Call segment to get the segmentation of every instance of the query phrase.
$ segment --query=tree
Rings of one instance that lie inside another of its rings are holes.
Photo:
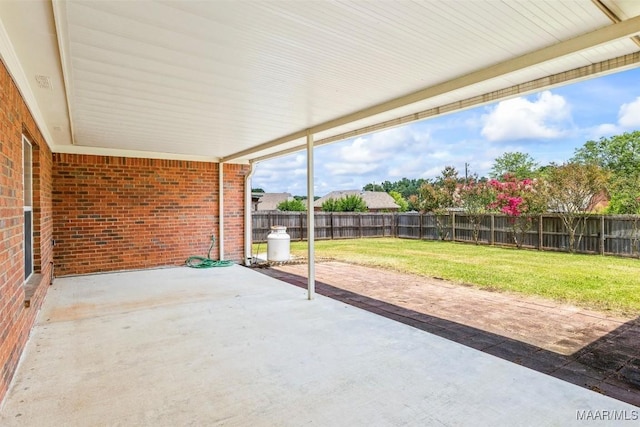
[[[403,197],[403,198],[408,199],[412,195],[417,195],[419,190],[420,186],[426,182],[426,180],[422,178],[416,179],[411,179],[403,178],[392,185],[393,187],[386,191],[391,191],[391,190],[399,192]]]
[[[413,179],[403,178],[400,180],[395,182],[385,181],[380,184],[372,183],[366,184],[363,188],[364,191],[383,191],[389,193],[395,191],[401,194],[404,199],[408,200],[413,195],[417,195],[422,184],[423,184],[427,181],[421,178],[419,179]]]
[[[346,195],[341,198],[337,199],[330,198],[323,202],[321,209],[325,212],[366,212],[368,209],[366,204],[360,196],[356,195]]]
[[[617,214],[640,214],[640,173],[633,175],[620,177],[618,176],[610,178],[608,188],[611,197],[607,212]]]
[[[489,174],[492,179],[501,179],[504,175],[509,174],[520,180],[527,178],[533,178],[535,175],[535,171],[538,167],[538,165],[532,157],[528,154],[520,152],[506,152],[494,160],[494,163]]]
[[[337,212],[338,210],[338,205],[337,200],[333,198],[329,198],[323,202],[321,206],[321,210],[325,212]]]
[[[478,244],[482,222],[486,215],[491,211],[490,208],[496,201],[497,195],[495,187],[485,182],[479,182],[472,180],[458,189],[457,196],[464,211],[467,215],[472,228],[472,236],[476,244]]]
[[[406,212],[408,209],[408,203],[402,196],[399,192],[394,191],[390,191],[389,194],[394,200],[394,201],[399,207],[398,211],[401,212]]]
[[[377,184],[373,183],[368,183],[370,184],[366,184],[363,188],[363,191],[370,191],[379,192],[383,192],[385,191],[382,185]]]
[[[439,185],[445,185],[448,183],[457,183],[459,180],[459,174],[456,168],[449,165],[444,167],[444,168],[441,172],[440,176],[436,178],[435,182]]]
[[[576,150],[571,162],[583,164],[594,164],[601,167],[609,172],[608,188],[611,198],[611,202],[608,213],[628,214],[639,213],[634,201],[640,197],[640,187],[638,183],[640,179],[640,131],[624,133],[607,138],[603,137],[598,141],[589,140],[580,148]]]
[[[576,149],[574,156],[570,162],[584,164],[595,164],[615,175],[633,175],[640,171],[640,131],[636,131],[614,136],[607,138],[603,137],[598,141],[591,140],[586,142],[583,147]]]
[[[427,182],[423,183],[418,192],[418,203],[419,209],[423,212],[434,212],[440,210],[446,210],[455,207],[454,195],[456,191],[459,181],[457,170],[451,166],[447,166],[441,171],[441,175],[432,183]]]
[[[347,195],[337,200],[338,210],[340,212],[366,212],[368,209],[366,204],[360,196],[354,194],[352,195]]]
[[[261,188],[252,188],[252,193],[265,193],[265,191]]]
[[[439,187],[431,183],[426,183],[421,186],[417,199],[418,199],[416,204],[421,212],[433,212],[441,208],[446,202],[444,199],[444,194]]]
[[[494,179],[489,181],[489,185],[493,187],[496,191],[496,201],[487,207],[492,210],[497,210],[507,215],[510,224],[514,242],[518,248],[521,248],[527,233],[533,226],[535,217],[547,211],[547,194],[546,194],[543,181],[535,179],[526,179],[520,180],[513,175],[507,174],[502,182]]]
[[[306,211],[306,205],[303,201],[294,199],[292,200],[287,200],[282,202],[277,205],[277,210],[284,211]]]
[[[454,199],[454,194],[455,194],[459,183],[464,182],[459,178],[457,169],[452,166],[447,166],[441,171],[441,175],[435,179],[435,184],[440,188],[442,195],[442,201],[441,208],[450,208],[455,207],[457,203]]]
[[[448,194],[442,187],[431,183],[424,183],[420,188],[418,196],[412,196],[411,202],[417,206],[420,212],[434,213],[435,217],[437,234],[440,240],[446,240],[452,223],[452,219],[449,214],[448,209],[453,206],[453,197]]]
[[[633,176],[609,180],[611,181],[609,189],[611,196],[609,206],[607,210],[609,213],[640,214],[640,173]],[[635,216],[631,221],[632,227],[630,236],[632,253],[640,257],[640,216]]]
[[[408,210],[417,211],[421,210],[420,209],[420,200],[417,194],[416,195],[412,195],[407,199],[408,205]]]
[[[421,212],[431,212],[435,214],[436,230],[438,235],[441,240],[445,240],[448,236],[449,230],[451,227],[453,218],[449,213],[451,208],[456,207],[457,203],[454,197],[459,181],[457,170],[451,166],[446,166],[442,171],[440,176],[432,183],[427,182],[423,183],[419,190],[417,198],[417,206]],[[413,197],[411,203],[415,203]]]
[[[569,235],[569,251],[575,252],[582,238],[587,218],[585,214],[589,211],[595,197],[601,194],[606,189],[608,177],[606,171],[596,164],[567,163],[550,169],[547,174],[547,178],[549,198],[549,208],[558,213]]]

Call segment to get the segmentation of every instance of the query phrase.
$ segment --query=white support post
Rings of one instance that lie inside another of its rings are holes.
[[[313,205],[314,199],[314,164],[313,160],[314,148],[314,138],[309,130],[307,133],[307,231],[308,253],[308,300],[314,299],[315,293],[315,259],[314,236],[314,209]]]
[[[218,234],[219,256],[219,260],[224,260],[224,180],[223,169],[224,165],[221,161],[219,164],[219,229]]]
[[[251,178],[254,171],[254,163],[251,161],[249,170],[245,178],[245,183],[244,187],[245,195],[245,222],[244,226],[245,232],[245,266],[250,266],[253,260],[252,241],[253,236],[252,233],[252,217],[253,209],[251,185]]]

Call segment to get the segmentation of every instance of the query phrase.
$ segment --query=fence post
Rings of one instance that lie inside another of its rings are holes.
[[[419,215],[419,233],[418,240],[422,240],[423,238],[423,215],[421,212]]]
[[[394,212],[391,227],[392,238],[393,237],[398,237],[398,230],[399,214]]]
[[[382,237],[386,237],[386,214],[383,214],[382,221]]]
[[[382,226],[382,237],[387,237],[386,234],[386,228],[387,218],[390,216],[385,214],[383,217]]]
[[[333,212],[330,212],[329,217],[330,233],[330,237],[332,241],[334,238],[334,225],[333,216]]]
[[[455,241],[456,239],[456,217],[455,212],[451,212],[452,220],[452,241],[456,242]]]
[[[490,245],[495,245],[495,215],[492,213],[490,216]]]
[[[304,232],[303,225],[303,218],[306,214],[306,212],[302,211],[301,211],[299,215],[300,233],[300,241],[303,241],[303,236]],[[308,226],[307,229],[308,231]],[[308,239],[308,236],[307,237]]]
[[[382,218],[382,237],[386,237],[386,222],[387,215],[385,214]]]
[[[538,219],[539,220],[538,229],[538,235],[539,233],[538,240],[538,250],[543,250],[543,245],[544,241],[543,236],[543,215],[541,214]]]
[[[603,215],[601,216],[600,227],[600,240],[599,245],[600,253],[601,255],[605,255],[605,216]]]
[[[361,213],[357,213],[358,221],[359,238],[363,238],[362,223],[362,215]]]

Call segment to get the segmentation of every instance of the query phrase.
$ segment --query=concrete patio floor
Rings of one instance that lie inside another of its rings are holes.
[[[485,426],[612,425],[608,418],[602,418],[603,410],[628,420],[638,416],[638,408],[429,333],[323,296],[306,302],[304,290],[240,266],[207,270],[194,270],[185,267],[56,279],[45,301],[8,394],[0,410],[0,426],[188,425],[279,426],[319,425],[324,426],[474,425]]]
[[[443,280],[383,269],[334,261],[316,263],[316,292],[332,298],[482,351],[640,407],[640,318],[595,311],[573,305],[533,296],[507,292],[499,292],[458,284]],[[307,264],[284,264],[267,268],[260,268],[260,272],[295,285],[307,288]]]

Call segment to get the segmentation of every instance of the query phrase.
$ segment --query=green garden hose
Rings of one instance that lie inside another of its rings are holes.
[[[215,260],[211,259],[211,252],[215,244],[215,236],[212,235],[211,240],[211,244],[208,253],[207,257],[195,256],[190,256],[185,262],[187,266],[194,268],[202,268],[223,267],[227,267],[233,265],[234,263],[233,261],[223,260]]]

